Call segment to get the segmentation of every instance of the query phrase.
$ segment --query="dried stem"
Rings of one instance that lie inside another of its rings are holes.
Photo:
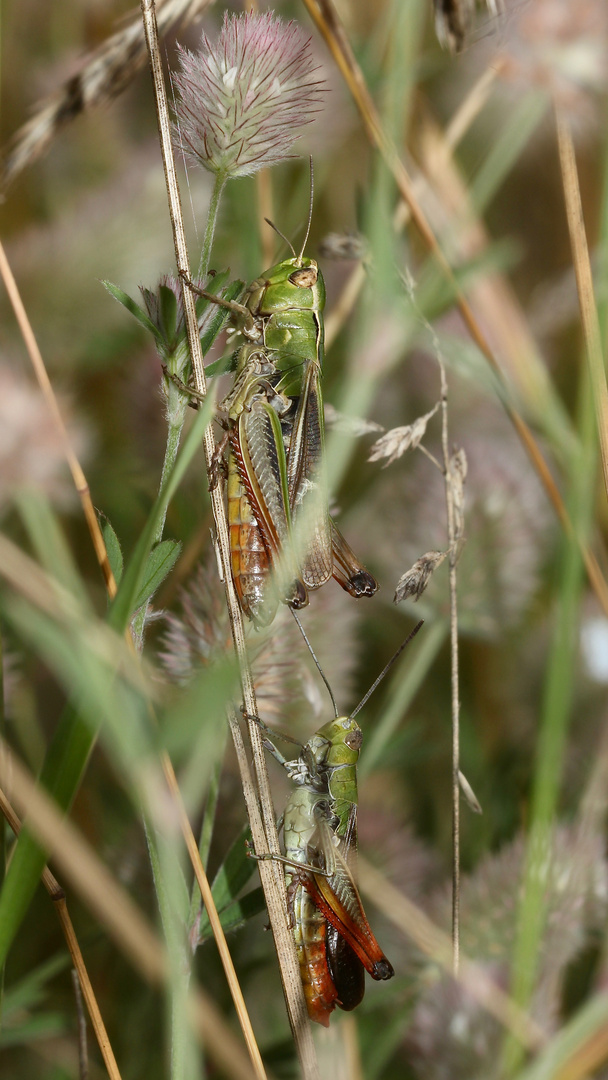
[[[111,599],[116,593],[116,586],[84,473],[71,445],[48,374],[4,252],[0,243],[0,268],[40,385],[64,444],[64,450],[83,508],[100,566],[104,574],[108,594]],[[176,806],[185,842],[199,887],[204,898],[230,989],[257,1075],[264,1078],[265,1072],[233,964],[190,824],[182,802],[174,771],[167,754],[163,754],[162,764],[169,790]],[[57,596],[50,601],[50,612],[56,614]],[[133,649],[132,636],[126,633],[128,644]],[[174,443],[173,461],[178,443]],[[165,461],[165,473],[169,464]]]
[[[114,598],[117,588],[110,565],[105,545],[85,475],[75,453],[67,430],[39,348],[3,247],[0,242],[0,273],[2,277],[39,384],[63,443],[64,451],[83,510],[97,559],[102,571],[109,597]]]
[[[78,1023],[79,1070],[79,1080],[88,1080],[89,1075],[86,1019],[83,1007],[83,1000],[78,975],[76,970],[72,968],[72,979],[75,997]]]
[[[65,893],[52,873],[45,867],[42,876],[43,884],[54,904],[74,966],[74,971],[83,994],[95,1034],[110,1080],[121,1080],[121,1075],[116,1062],[84,961],[67,907]],[[21,822],[3,791],[0,789],[0,809],[14,834],[18,835],[21,829]]]
[[[460,743],[459,720],[460,711],[459,690],[457,587],[457,571],[458,549],[456,531],[456,520],[449,448],[448,425],[448,389],[444,362],[437,347],[436,356],[439,367],[441,384],[442,448],[447,515],[448,541],[450,612],[451,678],[452,744],[452,835],[453,839],[452,862],[452,938],[454,975],[458,977],[460,962],[460,785],[459,781]]]
[[[12,798],[22,814],[27,813],[28,827],[40,845],[46,849],[90,909],[124,953],[143,979],[154,985],[165,986],[170,978],[169,965],[165,946],[144,915],[123,887],[118,883],[75,827],[4,742],[0,740],[0,785],[11,788]],[[192,989],[192,1021],[196,1031],[218,1067],[236,1080],[251,1080],[252,1071],[250,1062],[215,1003],[201,986]],[[81,983],[88,1007],[85,985]]]
[[[429,335],[440,374],[440,389],[442,465],[420,445],[418,449],[423,450],[433,463],[439,467],[444,478],[447,518],[450,610],[452,761],[452,775],[451,779],[452,801],[452,950],[453,975],[458,977],[460,964],[460,733],[459,722],[460,710],[459,685],[458,628],[457,589],[457,566],[462,536],[462,500],[456,500],[454,482],[454,458],[450,455],[449,436],[448,386],[445,366],[439,341],[433,328],[416,303],[413,284],[407,277],[404,282],[417,314]]]
[[[577,287],[595,406],[605,490],[608,495],[608,395],[599,321],[594,292],[591,264],[585,229],[576,161],[571,133],[565,117],[556,108],[556,121],[562,178]]]
[[[273,860],[260,863],[260,874],[278,955],[290,1023],[306,1080],[318,1077],[314,1047],[303,994],[293,939],[288,927],[284,880],[280,867]],[[189,277],[190,269],[173,155],[165,86],[159,52],[153,0],[142,0],[142,12],[152,71],[161,145],[177,264],[180,273]],[[258,714],[245,641],[243,622],[230,571],[229,533],[222,491],[219,485],[210,485],[212,507],[234,645],[239,664],[245,712],[252,717]],[[244,760],[239,756],[239,762],[255,848],[258,854],[278,854],[280,850],[261,735],[256,723],[250,719],[249,726],[261,815],[258,810],[255,791],[249,790],[243,770]],[[183,301],[196,390],[204,397],[206,393],[206,383],[193,294],[188,287],[183,285]],[[216,445],[211,425],[205,431],[204,448],[208,475],[210,479]]]

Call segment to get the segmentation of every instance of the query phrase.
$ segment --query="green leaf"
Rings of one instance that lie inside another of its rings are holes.
[[[229,312],[216,305],[216,312],[210,320],[206,330],[201,336],[201,347],[204,356],[208,352],[220,332],[229,318]],[[243,287],[243,282],[236,280],[219,294],[223,299],[233,301],[241,294]],[[211,302],[205,300],[206,305]],[[217,277],[213,280],[217,281]]]
[[[71,1026],[67,1017],[58,1012],[48,1012],[38,1016],[30,1017],[14,1027],[3,1027],[0,1031],[0,1046],[6,1048],[12,1046],[25,1045],[36,1039],[47,1039],[67,1032]]]
[[[40,1004],[48,992],[46,983],[71,966],[71,959],[67,950],[57,954],[28,973],[16,983],[4,990],[2,1002],[2,1013],[3,1023],[7,1023],[13,1014],[21,1012],[25,1009],[31,1009]]]
[[[256,870],[256,862],[247,855],[246,841],[251,839],[249,827],[245,826],[231,846],[212,883],[212,893],[224,929],[234,928],[264,909],[264,900],[261,888],[249,893],[239,900],[235,899]],[[199,926],[199,940],[204,940],[212,933],[207,913],[203,910]]]
[[[231,372],[236,370],[236,353],[232,353],[217,360],[211,363],[205,367],[205,373],[206,377],[211,377]]]
[[[117,286],[107,280],[102,280],[102,284],[111,295],[134,316],[141,325],[154,336],[155,340],[160,344],[164,343],[163,335],[160,330],[156,327],[147,314],[130,296]]]
[[[212,416],[213,406],[211,400],[198,412],[173,469],[166,479],[152,510],[132,558],[123,575],[117,595],[110,611],[110,622],[119,633],[123,633],[134,610],[134,602],[141,588],[144,571],[158,521],[180,483],[187,468],[200,445],[203,433]],[[68,809],[76,793],[96,736],[95,728],[85,720],[77,706],[70,703],[64,711],[50,745],[41,773],[40,782],[63,810]],[[30,904],[46,860],[45,853],[27,830],[23,829],[17,841],[0,895],[0,968],[4,962],[12,942]]]
[[[47,753],[40,780],[62,809],[68,809],[76,791],[94,741],[94,732],[71,703],[65,709]],[[46,855],[28,831],[24,827],[17,841],[0,895],[0,965],[4,963],[11,944],[34,894],[46,861]]]
[[[246,894],[242,898],[231,903],[219,913],[220,921],[224,931],[235,930],[243,926],[249,920],[265,910],[266,905],[263,890],[260,886]],[[203,912],[201,916],[198,942],[202,944],[213,936],[207,913]]]
[[[177,298],[172,288],[167,285],[160,284],[158,288],[159,306],[159,311],[161,326],[161,332],[167,344],[172,348],[176,343],[178,324],[178,305]]]
[[[173,540],[164,540],[157,544],[148,557],[145,570],[143,583],[135,601],[135,610],[137,610],[152,597],[175,564],[182,547],[181,543]]]
[[[213,415],[214,403],[209,399],[198,412],[193,424],[185,439],[173,469],[167,477],[152,509],[145,527],[139,539],[132,557],[125,570],[110,612],[110,620],[113,627],[123,633],[136,609],[136,600],[142,590],[146,564],[159,520],[178,487],[202,440],[203,434]]]
[[[104,514],[100,514],[102,533],[108,556],[109,563],[117,585],[119,585],[121,580],[124,566],[123,556],[119,540],[115,531],[109,520]]]
[[[60,524],[46,497],[41,492],[30,489],[21,490],[15,498],[23,521],[35,552],[42,566],[52,576],[85,606],[89,608],[89,600],[77,567]]]

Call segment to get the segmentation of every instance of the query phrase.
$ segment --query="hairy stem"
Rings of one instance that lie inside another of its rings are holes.
[[[215,233],[218,212],[222,194],[228,177],[224,172],[216,173],[209,206],[198,271],[199,277],[204,278],[208,274],[212,247]]]

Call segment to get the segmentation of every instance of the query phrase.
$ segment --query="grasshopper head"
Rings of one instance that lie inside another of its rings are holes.
[[[317,735],[325,739],[333,746],[345,746],[350,750],[357,753],[357,757],[362,744],[363,737],[361,729],[358,723],[349,717],[338,717],[320,728]]]
[[[325,289],[323,277],[316,261],[306,257],[293,257],[284,260],[265,271],[249,288],[251,299],[247,306],[255,305],[255,314],[266,315],[289,309],[305,309],[321,312],[325,304]]]

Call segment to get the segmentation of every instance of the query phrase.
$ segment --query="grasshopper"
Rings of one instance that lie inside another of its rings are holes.
[[[308,1012],[311,1018],[327,1027],[331,1013],[336,1005],[345,1010],[356,1008],[364,994],[364,969],[377,981],[393,977],[393,968],[383,953],[368,923],[354,879],[352,866],[356,857],[358,792],[356,770],[363,740],[362,731],[355,718],[392,665],[422,626],[420,621],[388,663],[350,716],[340,716],[328,682],[336,717],[321,727],[301,749],[297,758],[288,762],[267,737],[264,745],[286,770],[295,785],[287,804],[283,818],[286,872],[290,913]],[[303,634],[318,667],[311,645]]]
[[[285,846],[286,882],[293,930],[308,1010],[310,1018],[328,1027],[330,1015],[336,1005],[348,1011],[360,1003],[364,993],[364,967],[375,980],[386,980],[394,975],[393,968],[382,951],[368,923],[348,861],[352,851],[352,839],[356,808],[351,811],[349,827],[343,837],[339,835],[337,818],[331,813],[331,801],[305,783],[295,787],[286,806],[283,825]]]
[[[311,223],[313,182],[307,232],[299,255],[290,244],[292,256],[267,269],[249,285],[240,304],[203,294],[231,311],[237,347],[235,385],[218,407],[228,433],[219,447],[229,444],[228,491],[233,576],[242,608],[257,624],[271,623],[279,598],[296,610],[308,604],[308,591],[318,589],[332,576],[354,597],[374,595],[378,587],[376,580],[360,563],[330,517],[324,462],[324,418],[321,387],[323,359],[325,284],[316,261],[303,255]],[[277,576],[277,595],[268,584],[271,571]]]

